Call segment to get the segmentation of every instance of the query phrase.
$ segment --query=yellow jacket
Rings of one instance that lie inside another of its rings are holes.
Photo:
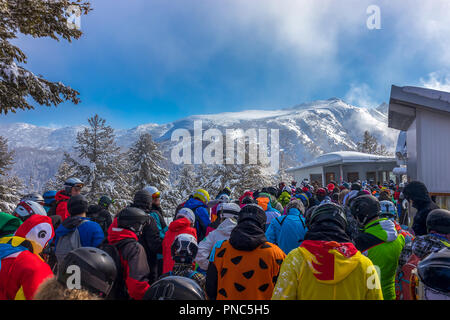
[[[305,240],[300,247],[291,251],[282,264],[278,279],[272,295],[272,300],[383,300],[382,292],[378,275],[375,268],[370,260],[359,252],[351,243],[344,243]]]

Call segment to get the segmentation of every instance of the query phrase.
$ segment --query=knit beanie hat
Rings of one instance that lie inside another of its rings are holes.
[[[81,213],[86,213],[88,209],[88,202],[84,195],[77,195],[76,196],[72,196],[69,200],[67,206],[68,211],[71,216],[76,215],[83,214]]]

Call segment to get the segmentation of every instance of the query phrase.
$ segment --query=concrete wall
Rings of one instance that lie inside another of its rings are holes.
[[[437,193],[450,193],[450,112],[448,115],[422,110],[418,110],[417,115],[417,146],[414,148],[408,144],[408,157],[410,151],[417,150],[417,179],[424,182],[430,192]]]
[[[418,142],[417,144],[418,135],[417,122],[420,122],[420,118],[413,121],[407,132],[407,173],[409,180],[413,181],[418,179],[417,172],[417,148]]]

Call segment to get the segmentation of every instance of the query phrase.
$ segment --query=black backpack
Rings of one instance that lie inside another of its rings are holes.
[[[124,277],[124,271],[121,263],[120,256],[120,251],[126,244],[133,242],[137,240],[129,238],[130,239],[125,239],[115,244],[109,244],[106,240],[101,244],[99,245],[99,249],[105,251],[113,260],[116,266],[117,271],[117,275],[112,288],[109,295],[108,294],[107,300],[130,300]]]

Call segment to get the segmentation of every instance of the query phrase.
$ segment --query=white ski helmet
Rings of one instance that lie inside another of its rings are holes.
[[[44,199],[43,196],[35,192],[26,195],[20,200],[23,201],[28,201],[26,200],[33,201],[39,203],[39,204],[44,203]]]
[[[13,215],[24,221],[30,217],[31,216],[36,214],[38,215],[47,216],[47,214],[44,208],[38,203],[33,201],[27,200],[23,201],[21,201],[16,208],[13,213]]]
[[[159,191],[156,187],[152,186],[147,186],[142,190],[144,190],[150,193],[150,195],[152,195],[156,193],[159,193]]]

